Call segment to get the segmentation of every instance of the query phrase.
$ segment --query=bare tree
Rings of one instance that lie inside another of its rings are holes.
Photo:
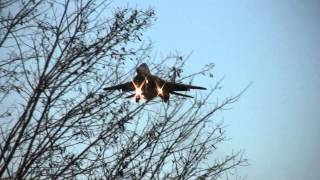
[[[161,78],[170,75],[177,76],[177,81],[191,80],[199,74],[208,73],[213,65],[208,65],[197,73],[180,77],[186,58],[178,55],[169,56],[159,61],[150,60],[151,43],[142,40],[142,32],[151,25],[156,16],[152,9],[142,10],[135,8],[113,8],[109,2],[91,0],[77,1],[67,0],[63,1],[49,0],[19,0],[15,1],[4,1],[0,5],[1,15],[0,24],[0,104],[0,179],[45,179],[70,178],[109,179],[217,179],[237,166],[245,165],[246,161],[239,152],[221,158],[214,153],[218,145],[226,140],[223,124],[212,121],[213,114],[238,100],[239,95],[214,104],[208,102],[208,98],[220,87],[220,80],[208,94],[191,100],[175,97],[168,105],[158,101],[137,104],[123,98],[123,93],[102,91],[103,87],[124,81],[133,76],[135,67],[142,62],[148,62]],[[164,62],[174,62],[174,71],[168,66]]]

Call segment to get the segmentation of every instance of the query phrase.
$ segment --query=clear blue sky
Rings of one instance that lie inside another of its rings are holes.
[[[320,155],[320,67],[320,0],[267,0],[263,1],[251,0],[231,0],[227,1],[219,0],[174,0],[156,0],[152,1],[144,0],[118,0],[116,4],[144,8],[151,7],[156,10],[157,20],[147,33],[147,37],[154,41],[154,47],[155,51],[167,54],[176,50],[186,54],[194,52],[187,65],[188,71],[193,72],[197,71],[204,65],[211,62],[216,63],[215,74],[217,78],[227,75],[224,84],[223,95],[228,96],[238,92],[250,82],[254,80],[254,83],[238,103],[234,104],[232,109],[223,113],[224,122],[227,126],[227,134],[232,140],[223,145],[222,150],[228,151],[244,149],[251,165],[240,169],[239,174],[250,180],[320,180]],[[213,85],[214,81],[197,81],[197,85]]]
[[[303,179],[314,180],[320,180],[320,163],[319,159],[320,145],[320,53],[320,2],[316,0],[267,0],[263,1],[243,0],[223,1],[219,0],[185,1],[173,1],[165,0],[151,1],[131,0],[127,3],[131,6],[144,7],[153,7],[156,11],[158,19],[148,32],[147,36],[154,41],[155,50],[164,54],[177,50],[184,53],[194,52],[188,62],[189,72],[198,71],[202,65],[212,62],[216,64],[216,76],[221,77],[225,74],[224,89],[225,95],[230,95],[240,91],[249,81],[254,81],[253,85],[238,103],[234,105],[232,110],[223,113],[224,121],[228,126],[227,130],[228,136],[233,139],[222,148],[227,150],[234,149],[244,149],[251,165],[239,170],[239,175],[246,176],[248,180],[299,180]],[[213,84],[213,82],[200,82],[204,84]],[[125,4],[129,1],[123,0],[119,2]]]

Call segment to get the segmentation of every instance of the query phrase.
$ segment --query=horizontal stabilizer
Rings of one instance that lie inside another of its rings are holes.
[[[130,95],[124,98],[131,98],[135,96],[135,94],[131,94],[133,95]]]
[[[171,92],[171,93],[176,95],[181,96],[192,98],[194,97],[187,95],[175,92]]]
[[[197,86],[191,86],[190,84],[190,89],[198,89],[205,90],[208,89],[203,87]]]

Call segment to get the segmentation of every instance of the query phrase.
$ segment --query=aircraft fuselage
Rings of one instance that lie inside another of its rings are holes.
[[[139,74],[133,79],[133,83],[135,83],[137,87],[140,87],[142,92],[141,95],[143,96],[136,96],[136,101],[138,101],[143,98],[147,100],[148,101],[153,99],[154,98],[159,96],[160,97],[165,101],[163,102],[167,102],[169,98],[169,92],[168,92],[164,89],[165,83],[165,81],[158,77],[150,74],[146,74],[145,77]]]

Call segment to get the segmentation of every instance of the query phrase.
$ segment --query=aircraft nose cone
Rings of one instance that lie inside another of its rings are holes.
[[[146,63],[142,63],[136,70],[138,74],[145,76],[149,74],[150,74],[149,68],[148,67]]]

